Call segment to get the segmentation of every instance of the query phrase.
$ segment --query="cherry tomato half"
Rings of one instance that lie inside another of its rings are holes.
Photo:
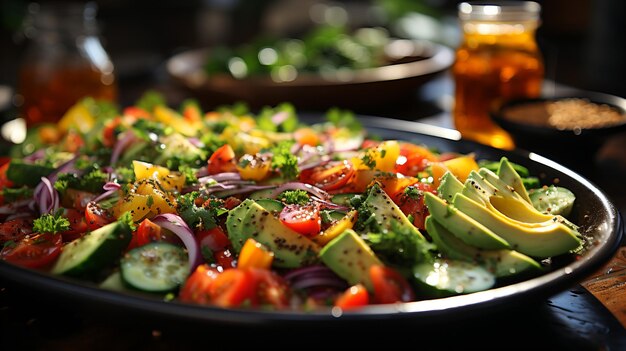
[[[351,162],[344,160],[342,161],[335,161],[309,169],[301,171],[299,178],[301,182],[313,185],[327,191],[337,190],[347,184],[354,174],[355,170]]]
[[[289,302],[290,294],[288,286],[286,282],[282,277],[268,269],[248,268],[248,269],[256,281],[256,297],[255,299],[260,306],[271,306],[275,308],[282,309],[289,307]]]
[[[58,234],[44,233],[39,233],[28,235],[13,245],[5,245],[0,254],[0,258],[6,261],[19,266],[30,268],[41,268],[46,267],[52,263],[57,258],[61,251],[62,245],[62,236]]]
[[[69,220],[70,226],[68,230],[61,232],[62,237],[64,242],[69,242],[81,237],[89,230],[85,216],[83,212],[72,208],[66,208],[63,215]]]
[[[374,293],[374,301],[381,304],[390,303],[415,301],[415,294],[408,282],[400,273],[393,269],[394,268],[378,265],[372,265],[369,270],[369,274],[372,281]]]
[[[422,194],[418,197],[406,195],[403,191],[393,199],[394,201],[405,215],[412,216],[414,226],[420,229],[425,229],[425,219],[429,213],[424,201],[424,197]],[[411,186],[416,188],[418,191],[436,193],[435,187],[431,184],[427,183],[416,183]]]
[[[22,239],[27,235],[32,233],[32,218],[17,218],[1,223],[0,226],[0,244],[10,241],[16,242]]]
[[[205,264],[197,267],[195,271],[189,276],[181,288],[178,296],[181,301],[186,302],[191,302],[201,304],[210,304],[211,300],[209,293],[210,286],[220,273],[217,268]]]
[[[286,205],[280,213],[279,218],[282,223],[293,230],[305,236],[312,236],[318,234],[321,230],[321,219],[319,209],[317,205],[310,203],[304,205],[294,204]]]
[[[115,221],[114,216],[109,212],[105,210],[95,202],[89,202],[86,207],[85,212],[85,218],[87,223],[88,229],[92,231],[112,222]]]
[[[196,230],[195,236],[200,245],[201,249],[207,248],[214,252],[217,251],[223,250],[229,246],[230,246],[230,241],[228,237],[220,227],[216,225],[216,227],[206,230]]]
[[[161,227],[150,220],[146,218],[139,225],[134,233],[130,243],[129,242],[128,250],[137,247],[143,246],[152,242],[164,240],[161,233]]]
[[[338,296],[334,302],[334,306],[347,310],[361,307],[369,304],[369,294],[367,290],[363,284],[357,284],[350,287],[345,291]]]
[[[249,303],[252,307],[257,304],[256,293],[257,281],[254,276],[249,270],[237,269],[228,269],[220,273],[210,285],[208,289],[212,304],[222,307],[238,307],[245,303]]]

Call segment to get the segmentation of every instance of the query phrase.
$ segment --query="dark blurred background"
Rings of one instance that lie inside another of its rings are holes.
[[[177,0],[151,1],[97,0],[101,39],[115,66],[119,85],[121,102],[131,102],[142,89],[152,84],[168,84],[163,66],[165,60],[175,54],[188,49],[224,44],[235,45],[249,40],[259,33],[267,32],[290,35],[301,33],[311,22],[312,7],[317,4],[337,5],[345,8],[350,21],[358,25],[383,24],[412,37],[421,37],[455,47],[459,37],[456,20],[456,6],[459,1],[443,0],[346,0],[333,2],[314,0]],[[545,59],[547,79],[579,88],[626,96],[625,71],[626,34],[623,17],[626,12],[626,2],[618,0],[542,0],[542,24],[536,36]],[[21,30],[29,0],[1,0],[0,13],[0,84],[15,88],[20,60],[27,42]]]

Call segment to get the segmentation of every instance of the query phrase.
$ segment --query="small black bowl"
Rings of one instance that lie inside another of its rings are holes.
[[[626,133],[626,99],[617,96],[601,93],[585,91],[581,91],[572,95],[510,100],[491,113],[492,119],[512,136],[517,147],[543,155],[568,166],[578,169],[593,160],[597,152],[608,138],[620,133]],[[590,128],[570,128],[560,129],[550,125],[546,122],[541,122],[548,118],[547,104],[554,102],[562,102],[570,99],[579,99],[587,103],[608,106],[616,112],[622,114],[623,119],[621,123]],[[510,117],[514,110],[518,118]]]

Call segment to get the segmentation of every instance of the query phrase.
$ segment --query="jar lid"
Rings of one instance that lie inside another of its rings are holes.
[[[463,2],[458,5],[458,15],[461,20],[470,21],[483,21],[487,22],[496,21],[500,22],[531,21],[537,21],[539,18],[541,7],[539,3],[531,1],[494,1],[490,2]]]

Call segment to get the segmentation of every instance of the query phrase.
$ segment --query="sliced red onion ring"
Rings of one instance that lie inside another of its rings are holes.
[[[305,289],[309,288],[322,286],[331,287],[342,288],[347,287],[346,282],[337,277],[306,277],[292,283],[291,286],[294,289]]]
[[[78,155],[74,156],[74,157],[62,164],[58,167],[49,175],[47,177],[51,183],[55,183],[57,179],[59,174],[64,173],[78,173],[78,172],[74,167],[75,164],[77,159],[78,159]]]
[[[322,156],[321,158],[299,166],[300,171],[306,170],[329,163],[332,159],[330,156]]]
[[[109,165],[113,165],[117,162],[123,151],[135,141],[137,140],[137,137],[132,130],[129,129],[123,133],[121,138],[118,140],[114,146],[110,160]]]
[[[220,173],[213,175],[209,175],[198,178],[198,183],[203,184],[213,181],[217,182],[221,182],[229,180],[241,180],[241,177],[239,173],[235,172],[223,172],[225,173]]]
[[[275,199],[278,195],[287,190],[303,190],[321,199],[325,200],[330,199],[330,195],[325,191],[319,188],[312,185],[300,182],[288,182],[278,187],[273,191],[268,196]]]
[[[239,194],[247,193],[259,190],[270,189],[277,187],[274,185],[250,185],[231,189],[219,189],[215,191],[210,193],[217,197],[222,198],[234,195]]]
[[[39,210],[40,214],[47,214],[54,213],[58,210],[59,206],[59,196],[57,192],[48,178],[42,177],[40,183],[36,187],[34,191],[34,198]]]
[[[286,279],[290,280],[309,274],[313,274],[323,272],[328,272],[332,273],[332,271],[327,267],[323,265],[312,265],[304,267],[298,268],[291,270],[282,276]]]
[[[167,213],[164,214],[160,214],[154,217],[152,221],[162,227],[170,231],[179,237],[187,249],[189,266],[190,272],[193,272],[198,265],[202,263],[201,255],[198,243],[191,230],[181,217],[175,214]]]
[[[314,196],[313,195],[312,199],[317,202],[321,204],[323,208],[343,211],[347,211],[351,209],[350,207],[333,203],[329,201],[323,200]]]
[[[106,198],[107,198],[117,192],[121,187],[121,185],[115,182],[108,182],[103,186],[103,190],[105,190],[105,192],[101,194],[92,200],[92,201],[97,203],[98,202]]]

